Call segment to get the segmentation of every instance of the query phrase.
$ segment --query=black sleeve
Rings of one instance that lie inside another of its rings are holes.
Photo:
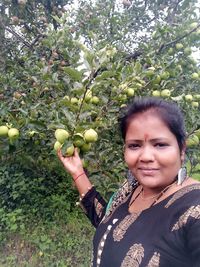
[[[95,187],[92,187],[86,194],[81,201],[81,206],[82,208],[86,214],[86,215],[90,220],[94,227],[97,227],[103,218],[105,214],[107,204],[106,202],[100,194],[100,193],[96,191]]]
[[[196,218],[193,218],[193,223],[189,229],[188,228],[187,235],[187,241],[190,252],[192,256],[192,261],[193,265],[191,266],[195,267],[199,267],[200,265],[200,214],[199,216],[200,209],[200,205],[198,208],[198,214],[196,214]]]

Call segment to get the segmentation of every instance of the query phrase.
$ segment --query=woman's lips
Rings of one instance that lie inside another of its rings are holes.
[[[148,175],[152,176],[159,170],[156,168],[138,168],[140,172],[144,175]]]

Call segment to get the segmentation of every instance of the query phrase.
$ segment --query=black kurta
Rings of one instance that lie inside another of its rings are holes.
[[[151,207],[139,213],[129,213],[128,208],[133,189],[125,183],[113,199],[110,207],[106,209],[106,204],[94,187],[89,191],[82,201],[82,204],[93,225],[97,227],[93,243],[93,267],[135,267],[139,266],[144,267],[155,267],[159,266],[166,267],[200,267],[200,185],[198,183],[184,187],[162,201]]]

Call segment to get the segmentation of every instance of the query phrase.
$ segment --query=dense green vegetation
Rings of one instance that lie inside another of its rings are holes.
[[[0,266],[57,266],[61,267],[72,266],[84,267],[89,265],[91,252],[92,238],[94,230],[81,210],[76,204],[79,198],[71,179],[58,160],[54,148],[56,128],[68,130],[69,136],[62,148],[64,153],[71,145],[80,146],[80,153],[92,181],[107,199],[118,187],[122,180],[126,178],[126,168],[123,161],[123,144],[118,129],[118,120],[127,104],[135,96],[160,96],[175,102],[181,106],[185,115],[188,137],[187,162],[188,172],[196,178],[200,180],[200,111],[200,64],[199,60],[200,30],[198,0],[154,0],[148,1],[130,0],[80,1],[76,6],[69,0],[0,0],[0,128],[0,161]],[[92,127],[98,134],[98,141],[85,145],[84,132]]]

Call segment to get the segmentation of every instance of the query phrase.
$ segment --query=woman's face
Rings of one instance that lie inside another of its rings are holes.
[[[132,173],[138,181],[142,185],[147,188],[163,188],[173,182],[181,166],[181,163],[184,159],[184,152],[180,152],[177,140],[175,136],[169,129],[161,119],[154,113],[147,111],[147,112],[139,114],[132,119],[129,123],[126,134],[125,141],[125,150],[124,154],[125,160],[128,166]]]

